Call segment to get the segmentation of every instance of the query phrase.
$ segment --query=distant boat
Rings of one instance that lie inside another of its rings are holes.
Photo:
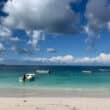
[[[37,70],[35,71],[39,74],[49,74],[50,71],[48,70]]]
[[[82,72],[87,74],[91,74],[93,72],[90,70],[83,70]]]
[[[110,70],[108,69],[98,69],[99,71],[104,72],[109,72]]]
[[[37,74],[32,73],[29,73],[25,74],[25,80],[26,81],[31,81],[35,79],[36,75]],[[22,82],[24,81],[23,78],[24,76],[23,76],[19,78],[19,81]]]

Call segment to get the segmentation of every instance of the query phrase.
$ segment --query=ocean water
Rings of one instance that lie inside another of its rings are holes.
[[[110,91],[110,67],[96,67],[84,66],[86,67],[80,66],[6,66],[2,65],[1,67],[0,65],[0,88],[22,88],[25,86],[26,88],[37,89],[61,89],[85,91],[87,90],[90,91]],[[24,83],[19,82],[18,78],[26,73],[33,72],[34,72],[39,69],[42,70],[50,69],[50,74],[39,75],[34,81],[28,81]]]

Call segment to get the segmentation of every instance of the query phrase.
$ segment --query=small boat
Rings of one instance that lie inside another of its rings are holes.
[[[89,70],[85,70],[81,72],[84,72],[82,73],[90,74],[93,72]]]
[[[110,70],[108,69],[97,69],[101,72],[109,72]]]
[[[48,70],[36,70],[36,73],[41,74],[49,74],[50,71]]]
[[[36,75],[37,74],[32,73],[28,73],[26,74],[18,79],[20,80],[18,81],[22,82],[27,81],[31,81],[35,79]],[[25,76],[25,80],[24,78]]]

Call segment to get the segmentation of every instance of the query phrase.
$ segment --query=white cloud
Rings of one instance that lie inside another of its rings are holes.
[[[0,26],[0,41],[4,41],[8,39],[9,39],[9,38],[12,34],[10,30],[7,28],[1,25]]]
[[[85,17],[86,16],[88,20],[88,25],[91,30],[96,33],[98,33],[101,29],[105,28],[108,29],[107,25],[110,20],[110,4],[109,0],[99,0],[101,1],[97,0],[89,0],[87,4],[86,11]]]
[[[79,0],[42,0],[44,1],[38,0],[11,0],[13,1],[8,0],[4,7],[3,11],[8,13],[10,15],[5,18],[2,19],[2,23],[7,26],[14,28],[20,28],[26,30],[26,31],[31,30],[42,30],[47,32],[58,33],[71,33],[75,32],[79,30],[79,27],[77,30],[77,25],[75,24],[79,23],[79,14],[75,13],[70,7],[70,2],[79,2]]]
[[[51,62],[62,63],[72,63],[74,59],[75,58],[71,55],[65,55],[67,56],[62,56],[52,57],[48,60]]]
[[[3,10],[4,12],[8,13],[8,16],[6,17],[2,17],[2,25],[3,25],[11,29],[22,29],[26,32],[28,36],[32,36],[31,37],[27,43],[27,44],[31,44],[34,48],[34,49],[38,47],[37,46],[39,39],[41,40],[45,40],[45,32],[48,33],[56,34],[67,33],[73,33],[80,30],[78,25],[78,27],[77,28],[77,24],[80,23],[79,18],[79,14],[74,12],[70,7],[70,3],[73,2],[79,2],[79,0],[43,0],[43,2],[39,0],[11,0],[13,1],[9,0],[5,3]],[[15,38],[14,42],[16,40]]]
[[[10,49],[10,50],[15,52],[16,51],[16,47],[14,46],[13,45]]]
[[[3,11],[8,13],[8,16],[6,17],[2,17],[2,24],[4,27],[1,27],[0,25],[0,41],[6,41],[6,39],[12,41],[18,41],[18,39],[13,37],[8,38],[10,37],[12,33],[11,32],[8,28],[5,27],[6,26],[13,29],[13,28],[16,29],[24,29],[27,34],[31,36],[32,36],[26,45],[29,44],[30,44],[35,48],[37,48],[37,46],[39,39],[45,40],[45,35],[41,33],[43,31],[48,33],[57,34],[73,33],[81,31],[80,30],[80,18],[79,13],[77,13],[73,10],[70,7],[70,2],[74,2],[75,3],[81,1],[79,0],[43,0],[43,2],[40,0],[8,0],[4,5]],[[109,0],[99,0],[101,1],[95,0],[89,0],[87,3],[87,5],[85,15],[87,19],[87,26],[85,26],[85,32],[88,33],[89,37],[86,41],[90,46],[89,48],[94,47],[96,43],[99,38],[99,34],[98,34],[102,28],[106,28],[110,30],[110,3],[106,2]]]
[[[96,57],[90,58],[91,57],[86,57],[78,59],[77,58],[75,62],[80,64],[84,64],[82,63],[87,64],[95,64],[93,65],[98,64],[110,64],[110,54],[108,54],[102,53]]]
[[[23,55],[24,54],[29,55],[33,54],[33,50],[28,48],[19,47],[15,45],[14,45],[9,49],[12,51],[19,54]]]
[[[47,48],[47,52],[51,53],[55,53],[56,51],[56,49],[54,48]]]
[[[32,39],[32,43],[33,47],[37,48],[36,47],[38,43],[39,38],[40,40],[41,32],[39,31],[33,31]]]
[[[4,58],[0,58],[0,62],[4,61]]]
[[[85,65],[89,65],[87,64],[92,65],[106,65],[110,64],[110,54],[100,53],[102,54],[100,54],[96,57],[90,57],[76,58],[73,56],[72,55],[58,56],[47,58],[37,58],[39,57],[35,58],[26,58],[23,60],[28,61],[36,62],[37,63],[38,62],[45,63],[43,64],[48,63],[50,63],[57,64],[55,63],[60,64],[72,64]]]
[[[100,32],[104,29],[108,29],[106,30],[110,31],[110,25],[109,27],[110,17],[110,4],[109,0],[88,0],[86,7],[85,17],[87,18],[87,25],[85,29],[85,31],[88,35],[87,42],[89,44],[89,48],[92,49],[94,49],[95,45],[96,45],[100,35],[99,36]]]
[[[41,51],[40,48],[36,48],[35,51],[36,52],[40,52]]]
[[[32,39],[31,39],[26,43],[33,46],[35,50],[37,48],[38,40],[39,42],[42,32],[40,31],[35,30],[33,31],[32,31],[31,35],[32,33]]]
[[[12,33],[10,29],[4,26],[0,25],[0,42],[7,42],[11,44],[13,44],[13,42],[16,42],[20,40],[19,37],[15,36],[17,37],[12,37],[13,34]]]
[[[6,49],[5,48],[1,42],[0,44],[0,52],[2,52]]]
[[[16,37],[12,37],[11,36],[10,41],[16,42],[20,40],[17,36]]]
[[[88,45],[88,49],[87,47],[88,50],[93,50],[97,43],[100,38],[100,34],[96,34],[91,31],[92,30],[87,30],[88,32],[88,36],[85,41]]]
[[[110,22],[108,22],[107,27],[108,25],[108,29],[110,32]]]
[[[110,54],[107,54],[101,53],[99,56],[94,59],[96,62],[103,63],[110,63]]]
[[[48,58],[26,58],[23,60],[27,60],[35,62],[41,62],[46,63],[44,62],[49,63],[47,62],[52,63],[58,63],[62,64],[63,63],[67,63],[68,64],[73,62],[74,58],[72,55],[67,55],[65,56],[59,56]]]

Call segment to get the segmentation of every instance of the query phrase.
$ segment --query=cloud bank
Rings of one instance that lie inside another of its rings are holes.
[[[51,64],[67,64],[82,65],[101,65],[99,64],[103,65],[107,65],[110,64],[110,54],[100,53],[102,54],[100,54],[96,57],[89,57],[77,58],[72,55],[58,56],[56,56],[48,58],[25,58],[24,61],[36,62],[36,63],[40,62],[44,64],[46,63]]]
[[[86,16],[88,20],[88,25],[91,31],[96,32],[96,33],[100,31],[100,30],[104,28],[109,29],[108,27],[110,20],[110,4],[109,0],[99,0],[101,1],[95,0],[89,0],[86,8]]]
[[[105,29],[110,32],[110,1],[108,0],[88,0],[88,2],[86,6],[85,16],[87,19],[87,23],[85,27],[85,31],[88,35],[88,37],[86,41],[89,45],[89,48],[93,49],[97,43],[97,41],[98,41],[100,37],[98,36],[100,36],[100,32],[104,30],[102,29]]]
[[[78,13],[74,12],[76,11],[72,9],[70,5],[72,3],[79,3],[83,0],[43,0],[43,2],[39,0],[15,0],[8,0],[5,4],[3,10],[3,11],[7,13],[8,15],[7,17],[3,17],[2,22],[3,25],[7,26],[12,28],[23,29],[26,31],[31,31],[35,30],[48,32],[51,33],[59,33],[57,34],[64,33],[73,33],[80,32],[81,26],[79,25],[81,21],[80,16],[81,18],[80,12]],[[109,30],[110,28],[110,2],[107,0],[100,0],[100,2],[95,0],[89,0],[86,5],[86,9],[84,14],[87,19],[87,24],[83,27],[86,27],[85,32],[89,34],[93,33],[97,33],[100,32],[101,29],[105,28]]]
[[[77,0],[42,0],[44,1],[38,0],[13,0],[9,0],[5,5],[3,9],[3,11],[8,13],[9,15],[5,18],[2,21],[3,24],[9,27],[14,28],[18,28],[26,30],[41,30],[52,33],[72,33],[76,31],[77,26],[76,24],[78,23],[79,19],[79,14],[76,13],[71,9],[70,4],[72,2],[76,2]]]
[[[96,42],[100,39],[100,31],[104,29],[110,31],[110,4],[109,0],[88,0],[87,4],[86,5],[86,9],[84,14],[87,21],[87,23],[82,26],[82,23],[80,26],[81,20],[81,13],[77,12],[73,9],[70,6],[71,3],[76,3],[82,1],[80,0],[42,0],[44,1],[38,0],[8,0],[4,5],[3,10],[1,10],[5,12],[9,15],[1,18],[0,20],[2,21],[0,25],[0,51],[2,51],[6,50],[4,45],[3,42],[7,42],[12,44],[19,41],[23,39],[21,37],[21,39],[12,35],[13,28],[14,29],[22,29],[26,32],[29,39],[26,43],[25,45],[32,45],[35,51],[37,48],[38,42],[41,37],[44,36],[43,38],[45,41],[45,33],[58,34],[73,34],[82,32],[82,27],[84,28],[83,32],[89,35],[87,36],[90,36],[86,39],[86,43],[88,43],[91,47],[95,47]],[[89,63],[89,62],[93,63],[97,62],[98,63],[105,63],[109,63],[109,55],[107,54],[100,54],[100,55],[94,58],[84,57],[86,58],[74,58],[74,56],[70,55],[53,57],[49,58],[38,58],[35,60],[39,61],[44,62],[42,61],[51,62],[56,62],[54,61],[61,63],[72,63]],[[28,46],[24,48],[17,47],[15,46],[12,50],[17,52],[21,54],[27,54],[31,52],[28,48]],[[50,48],[46,50],[49,54],[50,53],[57,51],[53,48]],[[101,60],[104,59],[103,61]]]
[[[73,10],[71,9],[70,4],[73,3],[79,2],[80,0],[43,0],[44,1],[38,0],[8,0],[5,4],[3,10],[4,12],[8,14],[8,16],[6,17],[2,17],[1,22],[2,20],[2,25],[11,29],[22,29],[26,32],[30,32],[30,33],[32,37],[28,42],[28,44],[30,44],[35,48],[37,48],[38,40],[39,42],[40,37],[44,36],[43,32],[54,34],[60,34],[75,33],[80,31],[79,26],[80,20],[79,13],[77,13]]]

